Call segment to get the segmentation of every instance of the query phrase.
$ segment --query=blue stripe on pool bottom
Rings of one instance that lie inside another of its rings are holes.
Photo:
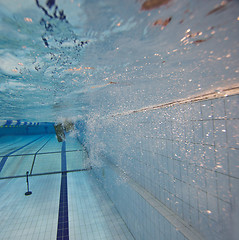
[[[9,156],[14,153],[31,144],[41,138],[42,138],[42,136],[32,141],[17,149],[9,153],[3,157],[0,163],[0,172],[1,172],[8,158],[8,156]]]
[[[57,240],[68,240],[69,238],[69,232],[68,213],[68,208],[67,189],[67,173],[62,173],[61,180],[61,185],[60,202],[59,206],[58,223],[57,236]]]
[[[59,206],[58,223],[57,236],[57,240],[69,240],[69,231],[68,212],[68,205],[67,186],[67,173],[65,172],[63,172],[61,178],[60,200]],[[62,143],[61,162],[61,167],[62,171],[66,171],[67,170],[66,165],[66,146],[65,142]]]
[[[62,144],[61,159],[61,169],[62,171],[66,171],[67,170],[66,163],[66,145],[65,140]]]

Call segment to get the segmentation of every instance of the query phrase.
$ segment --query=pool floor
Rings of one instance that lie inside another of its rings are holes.
[[[82,147],[77,140],[67,136],[65,143],[58,143],[54,135],[45,136],[29,136],[25,137],[21,136],[10,138],[0,138],[1,169],[0,176],[0,214],[1,218],[0,225],[0,239],[48,239],[56,239],[113,240],[134,239],[124,222],[118,213],[112,202],[94,177],[85,159],[86,157]],[[27,190],[26,177],[21,177],[27,171],[33,175],[29,175],[29,189],[33,194],[25,196]]]

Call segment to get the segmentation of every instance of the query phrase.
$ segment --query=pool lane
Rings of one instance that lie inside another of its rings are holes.
[[[25,147],[40,139],[41,137],[42,139],[42,136],[38,136],[36,139],[35,137],[33,141],[32,139],[29,143],[29,141],[26,143],[22,143],[20,147],[18,148],[11,149],[11,152],[9,152],[4,156],[0,162],[0,172],[1,172],[5,164],[8,159],[8,157],[14,153],[15,153]]]
[[[1,137],[0,138],[0,155],[2,155],[1,152],[2,149],[6,149],[5,148],[15,144],[22,141],[23,139],[24,141],[24,136],[3,136]]]
[[[56,161],[62,174],[52,174],[29,177],[30,189],[33,195],[27,196],[23,195],[27,191],[26,178],[0,179],[0,213],[1,217],[0,226],[0,240],[9,240],[22,239],[26,240],[35,239],[52,239],[65,240],[72,239],[83,240],[102,239],[133,240],[132,236],[110,200],[102,188],[98,186],[97,181],[91,176],[90,171],[86,171],[66,173],[68,166],[81,166],[87,154],[83,155],[73,155],[81,151],[71,152],[67,152],[67,149],[75,149],[69,146],[72,142],[66,138],[66,142],[61,143],[55,142],[57,146],[61,145],[61,153],[53,153],[37,154],[51,141],[51,149],[55,149],[50,135],[47,142],[37,148],[34,147],[36,151],[36,159],[33,172],[42,169],[42,171],[49,170],[49,166],[53,162],[52,169]],[[13,159],[5,164],[13,163],[5,171],[12,171],[11,174],[18,174],[22,166],[22,170],[26,168],[29,169],[32,155],[24,155],[20,156],[8,156]],[[18,167],[14,167],[15,163]]]
[[[31,168],[31,167],[33,160],[33,155],[25,155],[21,156],[9,156],[5,164],[0,173],[0,177],[2,178],[7,177],[12,177],[16,176],[25,175],[27,170],[28,172]]]
[[[57,139],[55,135],[51,138],[51,139],[39,152],[39,154],[44,153],[54,153],[56,152],[61,153],[62,143],[57,141]]]
[[[6,177],[24,175],[26,174],[26,170],[30,172],[36,155],[41,148],[48,142],[51,137],[47,136],[41,137],[36,140],[36,136],[32,138],[32,143],[26,146],[26,151],[25,149],[24,154],[20,151],[24,149],[25,148],[23,148],[18,151],[15,149],[14,153],[9,155],[9,154],[3,157],[0,163],[1,168],[0,169],[0,177]],[[14,154],[18,154],[19,155],[14,155]]]
[[[48,140],[45,142],[44,143],[37,151],[34,155],[34,156],[31,168],[30,173],[31,176],[33,170],[37,155],[41,150],[43,148],[44,148],[53,137],[54,136],[50,136]]]
[[[62,142],[58,142],[55,136],[38,152],[38,153],[36,157],[33,169],[32,174],[40,174],[54,172],[58,172],[62,171],[61,163],[62,147]],[[65,149],[65,153],[67,158],[66,167],[65,169],[68,171],[77,170],[83,169],[89,167],[89,164],[86,164],[86,157],[87,155],[83,148],[77,140],[67,135],[66,138],[65,145],[66,143]]]
[[[62,143],[57,141],[55,134],[47,134],[49,135],[37,136],[39,135],[29,136],[24,136],[27,138],[19,144],[18,141],[10,146],[4,150],[5,155],[0,158],[0,178],[2,178],[25,175],[27,170],[30,174],[45,174],[61,172],[61,161]],[[65,152],[68,160],[66,163],[66,167],[67,171],[73,171],[82,169],[89,168],[89,163],[86,163],[87,155],[83,148],[77,140],[67,135],[66,138],[66,143],[67,141]],[[18,140],[23,138],[20,136],[14,139],[14,141]]]
[[[87,164],[87,155],[85,151],[75,151],[71,152],[66,152],[67,164],[67,170],[69,171],[78,169],[82,169],[89,168],[89,164]]]
[[[102,240],[106,239],[113,240],[134,240],[134,238],[130,232],[110,199],[103,188],[99,184],[96,179],[92,176],[91,171],[84,171],[80,172],[76,172],[68,173],[68,198],[69,232],[70,240],[88,240],[97,239]]]
[[[66,140],[67,144],[66,147],[66,151],[83,150],[83,146],[81,145],[76,137],[71,137],[68,133],[66,136]]]
[[[26,240],[39,239],[43,240],[56,239],[58,218],[60,188],[61,174],[52,174],[54,175],[35,176],[29,178],[30,190],[33,194],[29,196],[25,196],[26,189],[26,179],[24,178],[5,179],[0,181],[0,213],[1,217],[0,226],[0,240],[16,240],[22,239]]]
[[[21,139],[21,141],[18,141],[13,144],[9,145],[10,146],[5,146],[0,152],[0,156],[6,156],[18,154],[16,153],[21,150],[31,144],[35,142],[36,141],[40,140],[43,136],[44,135],[35,135],[33,136],[26,136],[25,138],[21,138],[19,135],[19,139]]]
[[[49,138],[49,136],[45,135],[45,136],[43,135],[40,139],[27,146],[13,154],[11,155],[20,155],[31,154],[35,154],[39,149],[40,147],[41,149],[42,145],[44,145]]]

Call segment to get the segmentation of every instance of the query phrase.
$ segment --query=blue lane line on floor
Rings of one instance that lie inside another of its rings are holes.
[[[44,136],[40,136],[40,137],[30,142],[15,150],[9,153],[3,157],[0,163],[0,171],[1,173],[2,169],[4,166],[9,156],[14,153],[20,150],[36,141],[43,137]]]
[[[61,159],[61,169],[62,171],[66,171],[67,170],[66,163],[66,145],[65,140],[62,144]]]
[[[69,231],[68,212],[68,204],[67,185],[67,173],[63,171],[67,171],[66,160],[66,147],[65,140],[62,144],[61,161],[61,169],[63,172],[61,178],[60,200],[59,206],[58,223],[57,236],[57,240],[69,240]]]

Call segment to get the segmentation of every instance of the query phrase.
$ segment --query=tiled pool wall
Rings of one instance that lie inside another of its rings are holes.
[[[1,120],[0,123],[0,136],[13,135],[28,135],[47,134],[55,134],[54,123],[48,122],[24,122],[19,120],[15,121],[11,120]]]
[[[239,173],[239,161],[238,157],[239,143],[239,95],[235,95],[217,99],[181,104],[165,108],[106,119],[93,124],[87,133],[89,137],[86,141],[86,146],[90,147],[89,154],[94,173],[103,185],[130,230],[136,239],[201,239],[235,239],[238,233]],[[155,199],[168,210],[175,214],[174,218],[181,220],[188,226],[184,229],[179,227],[163,213],[158,211],[147,198],[133,188],[132,182],[144,189],[149,198]],[[190,228],[189,234],[185,234],[185,229]],[[199,233],[198,237],[193,233],[194,230]]]

